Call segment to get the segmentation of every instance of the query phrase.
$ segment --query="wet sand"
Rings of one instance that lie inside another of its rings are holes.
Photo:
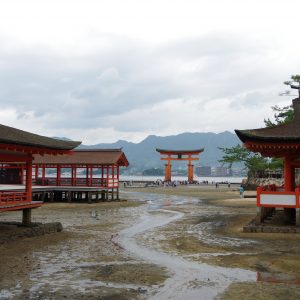
[[[169,196],[178,195],[192,199],[199,199],[198,203],[187,204],[170,208],[184,213],[184,217],[153,232],[139,237],[141,242],[165,252],[172,253],[191,261],[230,268],[240,268],[253,271],[257,277],[257,282],[247,283],[232,283],[225,292],[218,295],[218,299],[238,299],[242,297],[246,299],[253,299],[254,295],[258,299],[298,299],[300,294],[300,235],[294,234],[242,233],[242,227],[254,217],[256,212],[255,199],[250,198],[240,199],[237,191],[226,188],[215,189],[214,187],[175,187],[177,188],[140,189],[139,191],[154,194],[161,194]],[[241,293],[238,292],[241,287]]]
[[[300,291],[298,279],[300,275],[299,250],[300,242],[299,235],[285,234],[246,234],[241,231],[243,225],[253,217],[256,209],[254,199],[239,199],[237,191],[226,188],[215,189],[211,187],[178,187],[170,188],[126,189],[122,197],[131,200],[124,202],[89,204],[48,204],[33,212],[33,221],[42,222],[62,221],[64,228],[64,232],[38,237],[21,239],[1,246],[0,283],[0,299],[80,299],[84,298],[99,299],[183,299],[189,294],[189,299],[249,299],[255,297],[259,299],[298,299]],[[19,220],[21,215],[14,213],[0,214],[0,220]]]

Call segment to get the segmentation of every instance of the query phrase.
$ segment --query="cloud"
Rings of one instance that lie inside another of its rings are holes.
[[[130,138],[134,141],[148,134],[173,134],[185,131],[213,131],[232,130],[236,128],[255,127],[261,120],[262,114],[267,114],[269,107],[279,101],[290,101],[276,98],[278,93],[282,87],[281,82],[289,78],[292,66],[297,63],[298,57],[292,64],[287,56],[278,62],[273,58],[279,56],[280,48],[274,54],[274,45],[260,39],[255,39],[238,35],[220,33],[152,45],[124,36],[94,33],[84,48],[67,53],[38,45],[30,46],[18,45],[2,37],[0,51],[0,76],[1,84],[0,95],[1,113],[12,112],[11,119],[5,118],[2,123],[14,123],[25,129],[34,131],[41,134],[50,134],[56,136],[65,136],[91,143],[113,141],[122,138]],[[252,113],[252,119],[244,118]]]

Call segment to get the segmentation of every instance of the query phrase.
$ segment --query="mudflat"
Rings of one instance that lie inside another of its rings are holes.
[[[187,292],[194,290],[195,299],[254,299],[298,299],[300,295],[300,238],[298,234],[242,233],[242,227],[254,217],[256,211],[255,199],[240,199],[237,190],[226,187],[216,189],[212,186],[180,186],[164,188],[125,189],[121,197],[127,201],[90,204],[74,203],[51,203],[33,211],[33,222],[61,222],[64,228],[63,232],[30,238],[21,238],[1,245],[0,284],[0,299],[87,299],[164,299],[166,294],[175,299],[181,299],[176,290],[181,285],[187,288]],[[168,267],[163,255],[172,263],[171,259],[184,259],[186,270],[195,276],[187,281],[176,275],[176,270]],[[247,276],[239,281],[238,276],[233,280],[229,279],[234,275],[228,275],[223,285],[217,282],[214,272],[225,272],[231,270],[244,270],[251,280],[247,281]],[[20,213],[2,213],[0,217],[0,221],[11,221],[20,220]],[[129,235],[126,229],[133,228],[140,219],[145,221],[145,228]],[[213,290],[215,286],[218,291],[204,298],[203,293],[209,287]],[[1,226],[0,236],[10,230],[19,230]],[[173,280],[174,291],[169,291],[168,284],[176,276],[178,280]],[[151,219],[157,226],[147,227]],[[153,257],[148,259],[148,249]],[[161,260],[155,258],[161,254]],[[177,215],[171,218],[172,212]]]

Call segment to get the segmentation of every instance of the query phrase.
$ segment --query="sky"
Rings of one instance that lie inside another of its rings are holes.
[[[300,1],[296,0],[196,0],[34,0],[0,0],[0,123],[46,136],[67,137],[87,144],[110,143],[121,139],[138,143],[149,135],[173,135],[185,132],[217,132],[263,127],[263,119],[274,116],[271,107],[289,105],[293,97],[278,95],[288,87],[282,84],[292,75],[300,73],[300,43],[298,34]]]

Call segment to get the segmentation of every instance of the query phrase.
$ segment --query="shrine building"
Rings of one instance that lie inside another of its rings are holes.
[[[293,224],[300,227],[300,190],[295,181],[295,169],[300,167],[300,98],[293,99],[294,116],[293,120],[287,124],[279,125],[273,127],[247,130],[236,130],[235,132],[243,143],[245,147],[254,152],[258,152],[265,157],[271,157],[282,158],[284,161],[284,186],[280,187],[273,185],[257,187],[257,211],[256,224],[260,224],[269,216],[273,214],[276,209],[284,209],[284,219],[285,223]]]
[[[33,170],[34,168],[33,183],[40,186],[51,186],[60,187],[60,191],[70,193],[66,195],[70,200],[78,197],[82,197],[82,193],[92,191],[92,187],[102,190],[101,196],[103,200],[107,200],[110,194],[112,200],[119,199],[119,181],[120,167],[127,167],[129,163],[122,149],[75,149],[73,154],[68,156],[34,155]],[[77,187],[81,190],[71,189],[66,187]]]
[[[188,182],[192,183],[193,181],[194,183],[194,166],[191,162],[199,160],[199,157],[195,157],[195,155],[197,156],[204,151],[204,148],[193,150],[169,150],[161,149],[157,148],[156,151],[160,153],[163,156],[159,159],[167,161],[167,164],[165,164],[165,181],[169,182],[172,181],[171,175],[172,171],[172,168],[171,161],[187,161],[188,163]]]
[[[19,164],[23,165],[24,174],[25,180],[24,179],[25,189],[22,187],[21,191],[17,191],[10,186],[3,185],[3,178],[5,182],[5,177],[2,176],[2,183],[0,187],[0,212],[11,211],[15,211],[19,210],[23,212],[23,217],[22,221],[25,226],[31,223],[31,210],[42,205],[42,202],[32,201],[32,164],[34,155],[41,155],[58,156],[72,153],[72,149],[78,146],[82,142],[64,141],[43,136],[31,133],[0,124],[0,156],[1,170],[5,169],[13,164]]]

